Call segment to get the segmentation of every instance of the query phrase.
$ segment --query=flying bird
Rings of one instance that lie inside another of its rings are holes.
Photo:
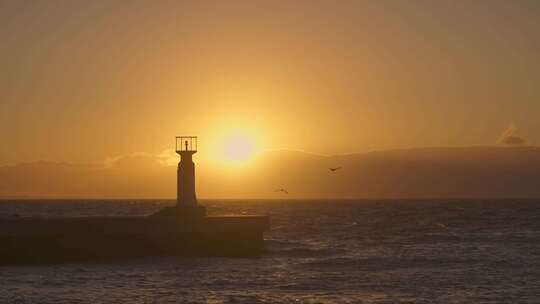
[[[341,165],[340,167],[330,168],[328,169],[332,172],[334,172],[342,168]]]
[[[288,191],[286,189],[282,188],[275,190],[275,192],[283,192],[284,194],[288,194]]]

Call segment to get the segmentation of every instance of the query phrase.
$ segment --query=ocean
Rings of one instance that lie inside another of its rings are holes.
[[[271,216],[272,230],[264,235],[267,251],[262,257],[252,258],[178,257],[156,257],[96,263],[19,266],[0,266],[0,303],[339,303],[540,303],[540,200],[487,200],[201,200],[211,214],[265,214]],[[9,201],[0,201],[0,216],[62,216],[145,215],[175,203],[170,200],[72,200]]]

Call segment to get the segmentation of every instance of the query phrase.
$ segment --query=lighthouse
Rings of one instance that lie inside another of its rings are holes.
[[[195,190],[195,166],[193,160],[193,156],[197,151],[197,136],[176,136],[176,153],[180,155],[180,160],[177,171],[177,207],[182,208],[197,207],[197,200]]]
[[[197,151],[197,136],[176,136],[176,153],[180,155],[180,161],[177,170],[177,203],[175,207],[166,207],[152,215],[154,216],[171,216],[180,217],[186,219],[193,218],[198,219],[206,217],[206,208],[198,204],[195,189],[195,165],[193,161],[193,156]]]

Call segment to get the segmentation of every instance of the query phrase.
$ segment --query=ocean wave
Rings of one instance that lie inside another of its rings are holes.
[[[304,242],[299,242],[279,240],[265,240],[266,249],[268,254],[281,256],[294,257],[322,256],[334,255],[339,253],[344,252],[344,250],[327,247],[315,247],[308,244]]]

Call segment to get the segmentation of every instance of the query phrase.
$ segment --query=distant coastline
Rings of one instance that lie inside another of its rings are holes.
[[[311,199],[324,198],[349,199],[374,198],[378,199],[489,198],[540,198],[540,148],[533,146],[505,147],[496,146],[479,146],[475,147],[443,147],[384,150],[360,153],[325,156],[293,150],[274,150],[261,153],[251,166],[235,168],[217,168],[206,162],[201,163],[196,172],[198,196],[206,198],[259,199]],[[10,166],[0,166],[0,199],[163,199],[174,198],[176,166],[165,165],[159,157],[146,154],[133,157],[120,158],[110,166],[104,166],[47,162],[24,163]],[[274,192],[277,187],[288,188],[288,194]],[[344,167],[336,172],[330,172],[328,168],[338,166]]]

